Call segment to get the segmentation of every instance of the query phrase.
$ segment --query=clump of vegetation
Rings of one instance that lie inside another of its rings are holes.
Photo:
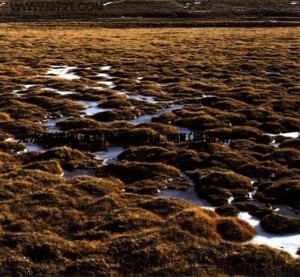
[[[120,98],[121,99],[115,98],[111,98],[113,99],[108,99],[102,102],[101,103],[99,106],[105,108],[110,108],[115,109],[113,108],[119,109],[123,109],[125,107],[130,107],[131,105],[132,104],[128,101],[124,99]]]
[[[121,153],[118,157],[119,160],[137,161],[154,162],[164,161],[168,155],[169,151],[161,147],[153,146],[141,146],[139,147],[132,147],[127,149]]]
[[[287,179],[283,179],[283,180],[277,182],[263,183],[258,187],[258,192],[262,193],[264,198],[270,199],[274,199],[274,203],[283,204],[293,207],[296,209],[299,209],[299,205],[300,189],[299,180],[297,179],[291,180]]]
[[[203,237],[210,240],[210,239],[215,241],[220,239],[218,233],[216,232],[215,225],[216,224],[214,216],[208,212],[204,211],[194,210],[190,209],[192,210],[185,210],[182,212],[177,213],[171,220],[173,221],[180,226],[180,228],[194,235],[198,236]]]
[[[21,151],[25,149],[25,145],[23,143],[19,143],[16,141],[3,141],[5,142],[0,142],[0,151],[2,151],[8,153],[16,152]]]
[[[96,176],[100,177],[101,176],[113,176],[120,179],[126,183],[130,183],[141,180],[150,179],[162,180],[167,179],[171,177],[178,177],[182,174],[180,172],[177,168],[161,163],[134,162],[123,161],[116,164],[110,164],[106,166],[100,167],[96,173]]]
[[[228,217],[229,216],[237,216],[239,212],[239,209],[234,205],[224,205],[219,207],[215,210],[219,215]]]
[[[217,223],[217,230],[220,235],[226,240],[230,241],[241,242],[249,240],[254,237],[255,233],[255,232],[251,226],[247,223],[243,221],[239,220],[235,218],[226,218],[224,219],[220,219]]]
[[[300,231],[300,219],[296,218],[293,218],[279,215],[275,213],[274,213],[264,216],[260,222],[261,225],[267,232],[277,234],[286,234],[299,233]]]
[[[64,121],[57,122],[56,126],[57,125],[62,131],[70,131],[72,130],[77,131],[85,129],[93,129],[99,127],[100,125],[99,123],[91,119],[87,118],[84,118],[79,117],[75,118],[71,118]]]
[[[0,152],[0,171],[1,173],[8,172],[15,170],[19,168],[19,164],[15,157],[8,153],[2,152]]]
[[[49,173],[61,175],[63,174],[63,171],[59,162],[60,161],[54,160],[48,160],[46,161],[42,161],[34,162],[26,164],[23,168],[26,169],[36,169],[44,171]]]
[[[252,188],[251,184],[250,179],[244,176],[243,176],[231,171],[221,172],[223,171],[213,171],[215,172],[210,172],[206,174],[197,179],[195,176],[194,180],[196,184],[196,191],[198,189],[197,188],[206,187],[216,187],[228,189],[236,189],[240,188],[243,189],[250,189]]]
[[[33,136],[36,134],[41,134],[45,132],[45,127],[40,124],[27,120],[20,120],[16,121],[0,122],[0,126],[1,130],[6,131],[4,132],[10,133],[16,136],[17,137],[21,135],[24,135]]]
[[[294,149],[285,148],[276,150],[272,153],[268,154],[264,156],[264,160],[273,160],[280,164],[281,164],[288,167],[289,168],[297,168],[299,164],[300,160],[300,151],[295,149]]]
[[[59,147],[53,148],[43,153],[42,153],[31,159],[35,161],[47,161],[53,159],[58,160],[63,168],[67,170],[73,170],[77,168],[88,169],[94,168],[97,166],[97,162],[93,154],[88,153],[84,153],[78,150],[73,149],[69,147],[63,146],[65,147]]]

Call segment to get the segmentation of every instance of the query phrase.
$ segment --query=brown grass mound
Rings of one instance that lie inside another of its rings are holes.
[[[67,170],[73,170],[77,168],[81,168],[85,169],[94,168],[97,166],[97,162],[92,154],[84,153],[80,151],[72,149],[72,148],[64,146],[65,147],[57,147],[49,150],[43,153],[38,155],[34,158],[32,158],[36,161],[39,161],[53,159],[60,161],[62,167]]]
[[[139,147],[132,147],[122,152],[118,157],[119,160],[137,161],[154,162],[164,161],[167,158],[163,158],[169,153],[169,151],[161,147],[149,146],[143,146]]]
[[[152,199],[142,202],[139,206],[146,210],[150,211],[164,218],[174,215],[181,212],[184,209],[188,208],[189,205],[185,202],[181,200],[172,199],[160,198],[154,198],[156,199]]]
[[[273,160],[281,164],[290,168],[298,168],[298,166],[300,163],[300,151],[295,149],[290,149],[286,148],[288,149],[276,149],[273,153],[265,155],[264,158],[264,160]]]
[[[148,179],[137,181],[126,185],[126,192],[130,192],[142,195],[157,195],[158,191],[167,187],[182,190],[186,190],[188,187],[188,183],[183,181],[184,180],[170,178],[168,179],[163,181]]]
[[[228,189],[239,189],[237,188],[251,189],[251,184],[250,179],[244,176],[243,176],[231,171],[221,172],[223,171],[214,171],[216,172],[212,172],[205,174],[199,178],[198,179],[194,179],[196,185],[196,190],[198,189],[197,188],[206,187],[216,187]]]
[[[269,179],[274,173],[276,178],[290,176],[292,172],[282,165],[274,161],[267,160],[265,161],[261,161],[257,162],[254,164],[246,164],[237,169],[237,172],[243,175],[253,178],[262,178]]]
[[[258,191],[263,193],[264,197],[276,199],[277,204],[285,204],[293,207],[297,209],[299,209],[300,190],[300,186],[299,179],[294,179],[296,180],[284,180],[277,182],[273,182],[268,185],[267,184],[263,184],[259,186]]]
[[[6,141],[4,142],[0,142],[0,151],[6,152],[9,153],[21,151],[25,149],[25,145],[21,143],[19,143],[15,141]]]
[[[261,219],[260,223],[261,225],[267,232],[277,234],[284,234],[299,233],[300,231],[300,219],[283,216],[273,213],[271,214],[266,216]]]
[[[63,131],[67,131],[74,130],[78,131],[82,129],[85,129],[96,128],[100,126],[100,124],[92,119],[84,118],[78,117],[80,118],[71,118],[57,123],[56,125]]]
[[[160,217],[150,212],[144,210],[138,209],[131,209],[133,210],[128,210],[118,214],[114,218],[103,225],[100,228],[111,233],[127,233],[127,234],[131,232],[135,233],[136,231],[158,227],[160,227],[164,222]]]
[[[108,99],[104,101],[103,100],[99,106],[105,108],[112,108],[121,109],[125,107],[130,107],[131,105],[132,104],[128,101],[124,99],[112,98],[113,99]]]
[[[120,179],[126,183],[130,183],[141,180],[150,179],[157,179],[162,180],[167,179],[171,177],[180,177],[180,171],[174,167],[161,163],[134,162],[121,161],[122,162],[101,167],[96,173],[96,176],[100,177],[105,176],[113,176]]]
[[[108,122],[118,120],[131,120],[137,117],[137,112],[135,112],[129,109],[123,108],[125,109],[119,110],[109,111],[99,112],[91,117],[97,121],[104,122]]]
[[[11,121],[12,120],[9,114],[2,112],[0,112],[0,121]]]
[[[293,148],[299,150],[300,150],[300,138],[296,139],[290,139],[280,144],[279,148]]]
[[[10,133],[16,136],[25,135],[32,136],[36,134],[40,134],[44,133],[45,129],[45,127],[40,124],[27,120],[19,120],[17,121],[0,122],[0,129],[5,132]]]
[[[201,114],[201,115],[194,117],[190,117],[178,119],[175,119],[174,122],[175,125],[180,126],[186,127],[194,131],[200,131],[204,129],[212,129],[217,127],[222,126],[221,122],[215,118],[207,114]]]
[[[46,160],[48,161],[43,161],[33,162],[28,164],[23,167],[25,169],[36,169],[44,171],[49,173],[61,175],[63,174],[63,171],[61,167],[59,162],[56,160]]]
[[[11,100],[4,102],[0,102],[0,110],[7,114],[13,119],[25,119],[33,121],[39,120],[43,120],[46,115],[47,117],[48,113],[46,110],[45,110],[41,108],[36,105],[31,104],[22,102],[17,100]],[[4,120],[6,120],[5,117]]]
[[[217,229],[218,233],[222,236],[222,238],[229,241],[240,242],[246,241],[249,240],[254,237],[255,233],[255,232],[252,226],[245,222],[235,218],[225,218],[227,219],[222,219],[218,220],[217,225]]]
[[[202,212],[197,209],[193,210],[194,209],[187,209],[181,212],[180,212],[170,219],[171,221],[180,226],[180,228],[191,233],[191,234],[213,240],[215,241],[220,239],[215,229],[215,215],[203,210]]]
[[[239,209],[234,205],[224,205],[219,207],[215,210],[216,212],[217,213],[222,216],[237,216],[239,212]]]
[[[28,182],[28,185],[33,184],[42,184],[48,186],[52,186],[52,185],[61,183],[64,179],[60,176],[55,175],[47,172],[36,169],[24,169],[20,170],[17,170],[13,172],[8,173],[1,175],[2,180],[7,180],[15,182],[18,181],[24,181]]]
[[[120,180],[116,179],[104,179],[92,177],[81,177],[70,181],[70,185],[71,183],[75,188],[83,191],[94,197],[102,197],[110,193],[117,192],[121,192],[124,187],[124,185]]]
[[[16,170],[18,167],[18,163],[14,156],[11,155],[7,153],[1,152],[0,153],[0,173],[9,172],[12,170]]]

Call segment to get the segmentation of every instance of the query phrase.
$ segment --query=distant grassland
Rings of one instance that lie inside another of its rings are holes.
[[[294,73],[299,56],[299,28],[253,29],[238,29],[215,28],[201,29],[194,28],[186,29],[111,29],[99,28],[86,22],[78,22],[70,23],[61,21],[54,24],[40,23],[28,23],[4,24],[0,25],[2,68],[12,69],[11,76],[24,74],[27,70],[37,72],[52,64],[61,63],[72,65],[94,65],[108,63],[119,69],[126,65],[132,65],[125,70],[140,75],[156,74],[165,69],[164,61],[168,61],[168,68],[172,68],[174,72],[170,72],[171,76],[183,77],[181,81],[188,82],[198,81],[203,73],[202,67],[207,66],[206,71],[225,74],[231,74],[231,79],[242,78],[253,84],[254,87],[262,85],[252,80],[260,77],[247,74],[239,69],[241,65],[246,64],[250,68],[253,63],[252,73],[256,68],[259,72],[271,66],[278,67],[287,72]],[[213,79],[215,86],[224,85],[221,79]],[[287,81],[294,76],[286,74]],[[280,82],[276,84],[273,81],[274,85],[280,86]]]

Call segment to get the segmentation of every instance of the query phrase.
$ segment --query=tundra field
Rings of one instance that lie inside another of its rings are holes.
[[[110,29],[90,27],[85,23],[67,24],[58,22],[49,24],[25,23],[0,23],[0,276],[269,276],[300,276],[299,242],[300,156],[300,69],[300,28],[269,28]],[[254,242],[263,231],[269,239],[294,239],[292,250],[285,243],[272,247]],[[256,226],[250,224],[254,219],[261,222]],[[26,140],[35,137],[39,140]]]

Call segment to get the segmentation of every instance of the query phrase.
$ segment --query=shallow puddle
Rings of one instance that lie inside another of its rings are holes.
[[[43,121],[43,126],[47,127],[47,132],[60,132],[60,129],[57,125],[56,127],[56,123],[67,120],[67,119],[71,117],[61,116],[63,117],[61,117],[54,119],[50,119],[44,122]]]
[[[114,82],[112,81],[98,81],[98,83],[106,86],[109,88],[114,88],[115,86]]]
[[[118,155],[122,153],[124,150],[124,148],[123,147],[115,146],[111,146],[113,147],[109,147],[107,151],[100,151],[92,153],[96,156],[96,158],[102,161],[104,165],[115,163],[119,160],[117,160]]]
[[[17,152],[17,154],[21,154],[29,152],[42,152],[40,153],[47,151],[47,149],[40,145],[36,143],[32,142],[23,142],[24,146],[25,144],[25,149],[21,151]]]
[[[108,79],[112,79],[116,78],[107,73],[99,73],[95,76],[104,78]]]
[[[85,108],[87,109],[82,110],[82,112],[84,115],[91,116],[97,114],[97,113],[106,111],[113,110],[108,108],[102,108],[97,106],[101,103],[98,101],[89,101],[81,100],[79,101],[72,101],[75,103],[82,104],[87,107]]]
[[[111,69],[113,67],[111,66],[104,66],[100,67],[100,70],[103,71],[107,71]]]
[[[43,89],[46,90],[53,91],[59,94],[64,96],[67,95],[76,94],[78,93],[74,90],[64,91],[52,88],[46,87]]]
[[[145,102],[149,104],[155,104],[159,102],[160,101],[155,100],[155,97],[153,96],[147,96],[139,94],[135,95],[130,95],[126,94],[127,99],[131,99],[139,101],[141,101]]]
[[[215,210],[216,207],[211,206],[206,200],[198,198],[195,192],[193,187],[189,187],[188,190],[184,191],[177,190],[173,189],[167,189],[160,191],[162,192],[157,195],[160,197],[169,198],[182,199],[199,206],[203,208],[211,210]]]
[[[46,73],[45,77],[57,77],[69,80],[79,79],[80,77],[79,75],[69,72],[74,69],[77,69],[77,67],[71,66],[67,66],[53,65]]]
[[[135,119],[130,121],[132,124],[137,125],[141,124],[148,123],[152,122],[152,118],[156,118],[165,113],[169,113],[173,111],[174,110],[182,109],[185,106],[181,104],[175,104],[177,105],[173,105],[170,107],[165,109],[160,112],[157,113],[153,115],[147,114],[141,116]]]
[[[300,132],[288,132],[284,133],[275,134],[269,133],[265,133],[263,134],[271,137],[281,136],[289,138],[298,138],[300,136]]]

